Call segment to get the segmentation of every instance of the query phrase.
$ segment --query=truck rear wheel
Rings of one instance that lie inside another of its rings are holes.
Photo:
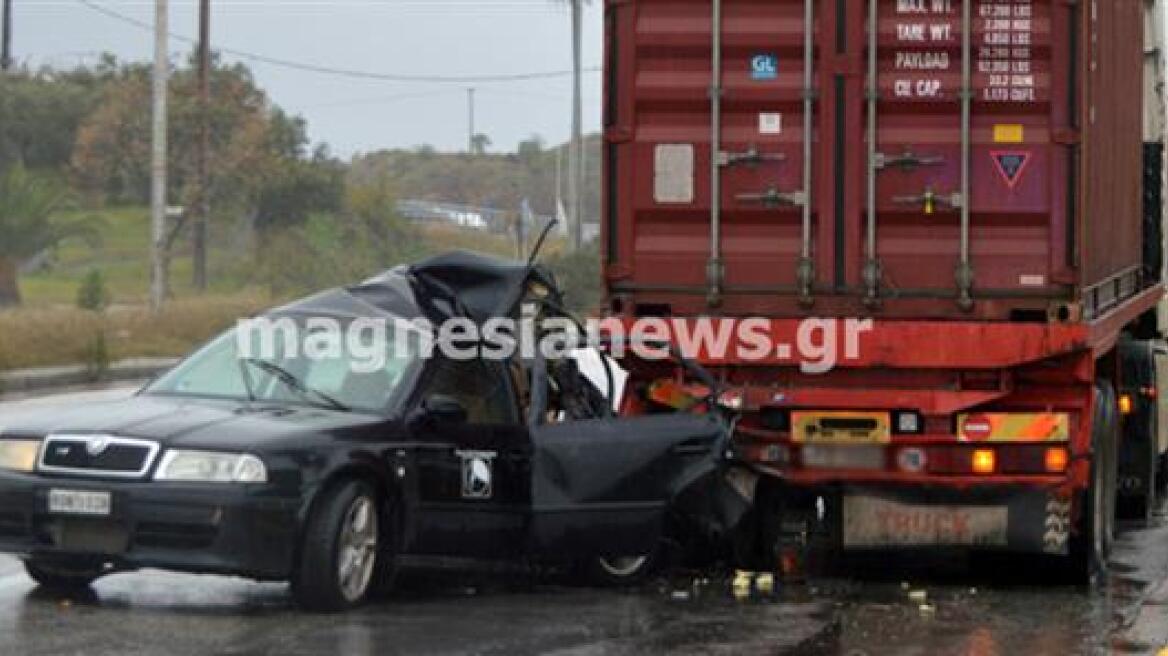
[[[1141,451],[1135,458],[1130,471],[1123,472],[1124,491],[1134,488],[1135,494],[1127,494],[1120,497],[1117,512],[1125,519],[1131,519],[1146,523],[1151,521],[1153,511],[1155,507],[1159,487],[1160,465],[1154,433],[1148,428],[1148,433],[1138,430],[1129,430],[1125,429],[1123,443]]]
[[[1080,582],[1090,583],[1098,577],[1106,575],[1108,559],[1114,538],[1117,468],[1118,413],[1114,389],[1110,383],[1102,381],[1097,384],[1093,411],[1090,483],[1088,489],[1083,492],[1078,531],[1071,544],[1071,577]]]

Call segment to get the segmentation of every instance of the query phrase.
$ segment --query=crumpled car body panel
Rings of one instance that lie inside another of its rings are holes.
[[[635,554],[653,551],[674,513],[707,512],[714,506],[703,501],[734,492],[724,480],[720,453],[727,427],[712,417],[672,414],[578,421],[538,427],[532,431],[532,539],[535,550],[568,553]],[[726,528],[737,520],[731,515],[717,518],[706,517],[702,523]]]

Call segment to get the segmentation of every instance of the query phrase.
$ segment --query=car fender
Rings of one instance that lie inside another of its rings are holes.
[[[357,448],[347,445],[346,449],[337,449],[320,469],[319,475],[310,480],[305,480],[299,510],[297,514],[297,551],[303,540],[303,536],[310,517],[324,492],[343,481],[358,479],[367,481],[377,489],[386,501],[385,508],[391,511],[389,515],[396,525],[399,549],[409,523],[403,513],[407,505],[403,501],[401,486],[388,461],[373,450]]]

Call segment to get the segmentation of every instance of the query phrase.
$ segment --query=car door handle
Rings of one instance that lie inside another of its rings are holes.
[[[503,453],[502,458],[509,463],[520,463],[528,461],[530,457],[526,451],[520,450],[510,450]]]
[[[711,445],[703,441],[690,441],[674,446],[672,450],[674,454],[686,456],[693,455],[705,455],[711,453],[712,449]]]

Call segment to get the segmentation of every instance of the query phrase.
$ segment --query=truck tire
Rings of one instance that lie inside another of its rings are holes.
[[[298,563],[291,582],[291,589],[296,602],[307,610],[319,612],[339,612],[361,605],[378,586],[395,559],[386,536],[387,530],[382,501],[371,484],[360,480],[348,480],[328,487],[314,505],[305,530]]]
[[[1158,446],[1149,426],[1147,434],[1137,430],[1125,431],[1123,441],[1125,445],[1129,444],[1140,451],[1127,471],[1123,472],[1125,482],[1129,477],[1135,479],[1132,483],[1138,482],[1138,492],[1133,495],[1125,495],[1120,497],[1117,513],[1123,518],[1141,522],[1145,525],[1151,521],[1156,502],[1159,486],[1160,457],[1157,452]]]
[[[1076,582],[1089,583],[1106,575],[1108,559],[1114,538],[1117,468],[1118,411],[1114,389],[1108,381],[1097,382],[1093,412],[1090,484],[1083,493],[1078,530],[1071,543],[1071,576]]]
[[[63,561],[46,561],[35,558],[31,558],[24,561],[24,566],[28,575],[43,588],[50,590],[67,592],[87,589],[95,581],[107,572],[99,564],[87,563],[71,563]]]

